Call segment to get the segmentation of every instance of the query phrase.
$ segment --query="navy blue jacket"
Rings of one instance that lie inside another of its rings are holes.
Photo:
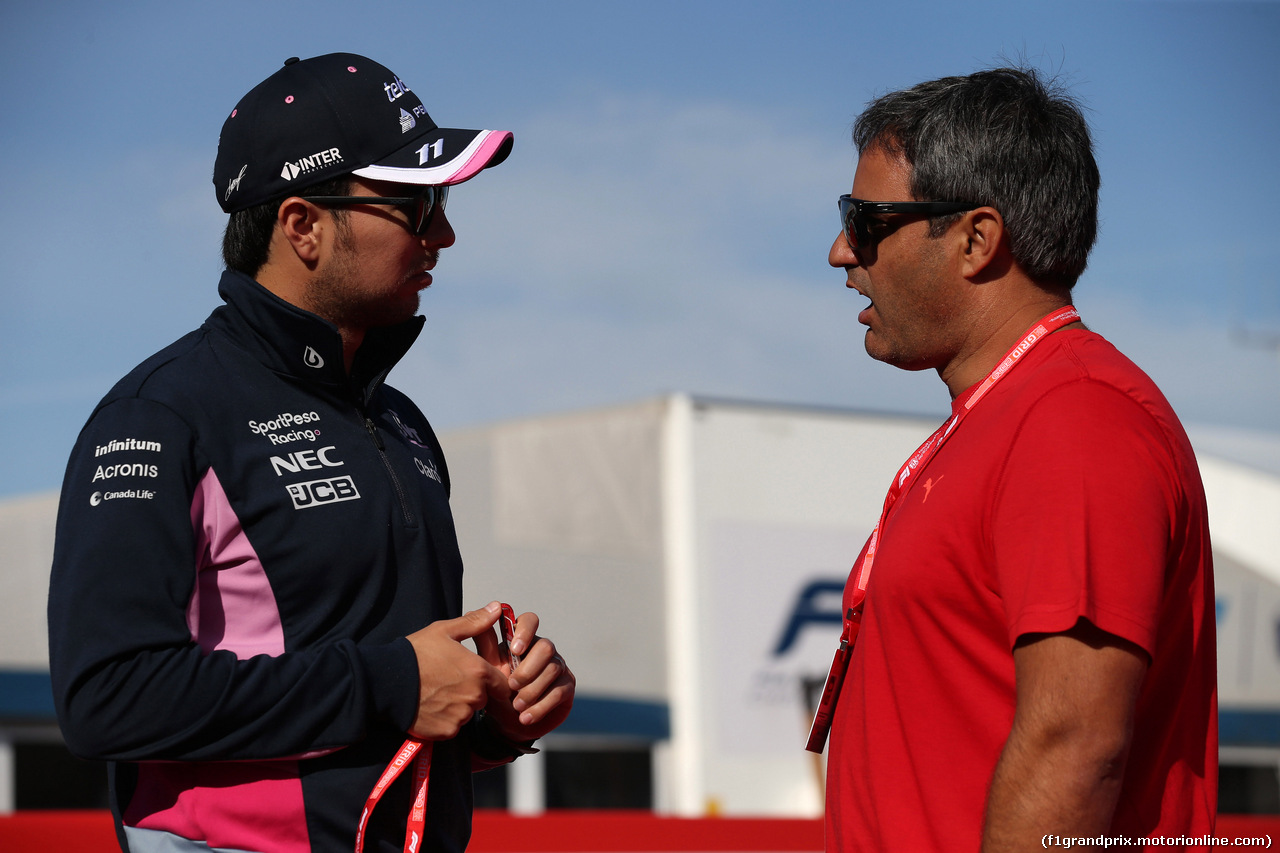
[[[132,370],[98,405],[80,435],[69,463],[61,496],[49,605],[51,672],[60,724],[73,754],[111,761],[112,800],[122,843],[135,853],[193,841],[236,850],[350,850],[364,800],[416,717],[417,661],[405,636],[434,621],[460,615],[462,566],[448,501],[449,477],[439,443],[417,406],[382,381],[420,333],[423,319],[368,333],[348,376],[336,327],[276,297],[247,276],[227,271],[218,290],[225,301],[203,325]],[[482,725],[434,748],[424,849],[463,850],[470,833],[472,753],[498,755],[503,745]],[[366,850],[400,850],[409,800],[407,772],[373,813]]]

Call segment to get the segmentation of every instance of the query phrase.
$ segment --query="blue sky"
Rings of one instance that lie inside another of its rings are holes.
[[[391,377],[442,428],[629,401],[669,391],[944,416],[949,398],[934,373],[908,374],[869,360],[855,316],[865,304],[824,261],[836,228],[835,198],[849,189],[856,160],[848,140],[852,120],[871,97],[924,80],[1016,60],[1062,76],[1089,109],[1103,179],[1101,236],[1076,296],[1084,318],[1151,373],[1187,422],[1280,432],[1280,298],[1275,203],[1280,187],[1280,4],[1223,2],[813,3],[687,2],[251,2],[114,4],[9,0],[0,12],[0,166],[6,198],[0,209],[0,356],[0,497],[58,488],[69,446],[98,398],[135,363],[200,323],[215,305],[222,224],[210,179],[219,127],[240,96],[290,57],[346,50],[375,57],[411,86],[440,125],[512,129],[517,142],[511,159],[450,194],[450,214],[459,242],[444,253],[423,303],[427,332]]]

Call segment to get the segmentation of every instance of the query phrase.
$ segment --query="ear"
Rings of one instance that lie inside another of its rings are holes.
[[[282,202],[277,211],[277,233],[300,260],[308,266],[312,266],[320,259],[323,237],[327,230],[321,223],[325,213],[322,208],[300,197],[290,197]]]
[[[994,207],[981,207],[965,214],[958,226],[964,241],[961,257],[961,272],[968,280],[980,279],[997,258],[999,254],[1007,249],[1004,245],[1004,228],[1002,215]]]

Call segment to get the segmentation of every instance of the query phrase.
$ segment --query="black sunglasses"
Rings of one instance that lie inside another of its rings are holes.
[[[364,204],[383,204],[408,208],[409,229],[416,237],[425,234],[429,227],[435,211],[445,209],[449,187],[441,185],[426,185],[418,195],[406,197],[358,196],[303,196],[309,201],[325,206],[348,206]]]
[[[851,249],[865,252],[874,248],[877,239],[870,230],[868,217],[885,214],[924,214],[932,217],[977,209],[982,205],[965,202],[875,202],[856,199],[847,193],[839,197],[838,204],[842,229]]]

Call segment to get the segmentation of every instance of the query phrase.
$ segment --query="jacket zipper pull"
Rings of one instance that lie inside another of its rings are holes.
[[[385,450],[385,446],[378,432],[375,424],[370,418],[366,417],[365,424],[367,430],[371,436],[378,450]]]

